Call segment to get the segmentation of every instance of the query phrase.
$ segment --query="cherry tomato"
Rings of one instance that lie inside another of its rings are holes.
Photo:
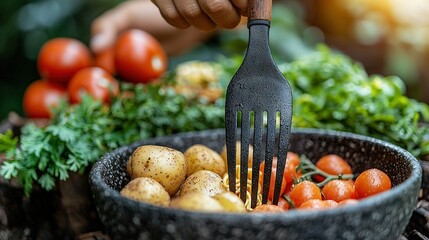
[[[67,99],[67,90],[64,86],[57,84],[48,82],[44,80],[37,80],[30,84],[26,89],[23,98],[23,109],[26,115],[31,118],[51,118],[51,112],[50,108],[58,105],[61,100]]]
[[[372,168],[364,171],[360,174],[358,176],[355,181],[355,192],[358,199],[359,199],[374,195],[382,192],[391,189],[391,181],[388,175],[382,171],[376,168]]]
[[[350,165],[342,158],[337,155],[331,154],[321,157],[315,164],[317,168],[327,173],[332,175],[347,174],[352,174],[352,169]],[[315,175],[314,177],[315,181],[320,182],[321,182],[325,179],[324,177],[319,175]]]
[[[298,166],[300,163],[300,159],[299,155],[293,152],[288,152],[287,155],[287,163],[291,164],[292,165]]]
[[[353,186],[353,182],[346,180],[331,180],[323,187],[322,192],[326,200],[333,200],[337,202],[339,202],[346,199],[354,199],[356,198],[354,185]]]
[[[306,180],[303,181],[294,186],[290,194],[290,198],[294,204],[295,207],[298,207],[304,202],[311,199],[317,199],[322,200],[322,196],[320,188],[313,182]]]
[[[297,171],[297,167],[299,166],[300,162],[299,156],[293,153],[289,152],[288,155],[285,167],[284,176],[284,181],[286,181],[288,183],[292,183],[294,179],[299,179],[300,174],[300,170],[298,173]]]
[[[359,200],[355,199],[347,199],[343,200],[339,202],[338,201],[338,206],[344,206],[351,205],[359,203]]]
[[[162,75],[167,70],[167,56],[159,42],[151,35],[141,30],[133,29],[121,34],[118,39],[115,46],[115,65],[118,75],[122,77],[124,81],[127,81],[137,83],[146,83],[154,81]]]
[[[283,194],[283,195],[290,196],[291,191],[293,187],[294,183],[287,183],[285,190]]]
[[[283,182],[289,183],[293,183],[293,179],[299,179],[300,173],[296,171],[296,169],[299,165],[300,163],[300,159],[298,155],[292,152],[288,152],[287,155],[287,159],[284,171],[283,178]],[[273,168],[276,168],[277,164],[277,157],[274,157],[273,162]],[[265,163],[263,162],[260,167],[261,172],[265,171],[264,170]]]
[[[332,200],[327,200],[313,199],[309,199],[301,204],[299,207],[299,209],[325,209],[334,207],[338,206],[338,203]]]
[[[110,102],[110,97],[119,94],[119,85],[115,78],[114,78],[108,73],[104,70],[100,68],[96,67],[90,67],[81,70],[75,74],[68,85],[69,99],[71,103],[76,103],[80,102],[83,93],[85,92],[93,97],[102,101],[106,103]]]
[[[273,160],[273,165],[271,169],[270,188],[269,187],[268,199],[271,201],[273,201],[274,195],[274,190],[276,178],[277,164],[277,160],[275,157]],[[265,165],[265,162],[263,162],[260,167],[260,170],[262,174],[260,174],[259,183],[260,181],[261,186],[263,186],[263,177]],[[285,180],[283,178],[280,190],[280,196],[284,193],[287,184]]]
[[[285,210],[288,210],[290,207],[288,202],[284,197],[280,197],[279,200],[278,204],[276,205],[278,206]]]
[[[327,199],[329,200],[323,200],[328,208],[335,207],[339,206],[338,205],[338,202],[334,201],[335,200],[331,200]]]
[[[282,212],[286,211],[282,208],[276,205],[266,204],[262,204],[257,206],[250,212],[270,212],[274,213],[278,212]]]
[[[48,81],[66,85],[74,74],[81,69],[90,66],[92,63],[92,59],[90,51],[83,43],[78,40],[69,38],[54,38],[54,39],[47,41],[42,47],[38,55],[37,61],[39,74]]]
[[[95,66],[99,67],[103,69],[112,75],[112,76],[116,74],[115,63],[114,56],[114,52],[113,48],[109,48],[109,49],[103,51],[95,56]]]

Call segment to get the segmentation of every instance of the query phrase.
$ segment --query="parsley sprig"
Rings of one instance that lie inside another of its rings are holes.
[[[377,75],[369,76],[361,65],[343,54],[335,53],[325,47],[320,47],[317,52],[287,64],[281,64],[281,70],[292,86],[294,98],[293,127],[300,127],[323,128],[351,132],[373,137],[384,140],[405,148],[415,156],[420,157],[429,154],[429,127],[423,125],[429,120],[429,108],[427,104],[408,98],[405,94],[405,84],[400,78],[393,76],[386,77]]]
[[[56,116],[47,128],[39,128],[30,124],[25,126],[21,131],[20,142],[9,132],[0,136],[0,153],[4,153],[7,160],[1,164],[0,175],[7,179],[18,178],[28,195],[36,184],[47,190],[54,188],[57,180],[66,180],[70,171],[82,172],[103,154],[120,146],[126,145],[138,140],[181,132],[192,131],[224,127],[224,98],[212,104],[196,99],[189,99],[160,85],[134,85],[122,83],[121,88],[124,95],[114,99],[109,107],[86,96],[81,104],[70,106],[63,106],[57,109]],[[289,81],[293,90],[293,127],[324,128],[352,132],[385,140],[404,148],[418,158],[429,155],[429,128],[423,124],[429,120],[429,106],[405,96],[405,85],[398,77],[369,76],[362,66],[344,55],[332,52],[324,46],[315,52],[306,57],[287,63],[280,64],[280,69]],[[219,62],[223,67],[224,75],[221,83],[224,88],[240,64],[242,57],[224,58]]]
[[[224,126],[224,104],[222,100],[214,104],[209,104],[202,101],[188,99],[159,85],[135,85],[124,83],[120,86],[126,94],[116,98],[112,101],[111,106],[107,106],[86,95],[80,104],[60,107],[50,125],[44,128],[39,128],[32,124],[28,124],[22,128],[20,138],[20,147],[16,146],[18,142],[10,132],[0,136],[0,152],[7,152],[6,160],[0,168],[0,174],[7,179],[17,177],[24,188],[26,195],[30,194],[36,184],[40,185],[43,189],[50,190],[54,188],[57,180],[67,180],[70,172],[82,172],[103,154],[120,146],[126,145],[141,139],[187,131],[194,131],[212,128],[219,128]]]

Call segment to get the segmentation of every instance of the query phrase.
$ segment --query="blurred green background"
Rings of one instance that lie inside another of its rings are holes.
[[[407,86],[407,95],[422,101],[429,102],[429,70],[429,14],[429,0],[410,0],[405,2],[396,0],[333,0],[329,1],[309,0],[278,0],[284,5],[273,7],[273,20],[270,37],[273,55],[283,61],[290,61],[313,50],[316,44],[322,42],[333,48],[341,51],[363,64],[370,74],[396,75],[402,78]],[[26,87],[33,81],[39,79],[36,63],[37,54],[43,43],[55,37],[70,37],[78,39],[87,44],[89,43],[90,25],[93,19],[123,1],[114,0],[2,0],[0,6],[0,119],[4,119],[12,111],[22,115],[22,97]],[[223,53],[242,54],[246,46],[247,38],[246,28],[239,31],[223,31],[214,42],[222,47]],[[176,63],[189,59],[198,59],[201,54],[216,51],[213,44],[208,44],[185,56],[169,60]]]

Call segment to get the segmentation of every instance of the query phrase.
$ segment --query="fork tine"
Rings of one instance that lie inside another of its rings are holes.
[[[246,200],[247,194],[247,190],[248,168],[248,152],[249,148],[250,130],[250,112],[246,110],[242,110],[241,121],[241,150],[240,157],[241,155],[240,164],[240,196],[244,203]]]
[[[267,203],[270,183],[272,164],[274,155],[274,151],[276,131],[276,112],[271,111],[267,111],[267,132],[266,141],[265,160],[265,164],[263,184],[262,203]]]
[[[280,128],[278,140],[279,141],[278,146],[278,157],[276,175],[275,187],[274,189],[273,204],[277,204],[280,196],[280,192],[283,179],[284,169],[286,164],[287,158],[287,150],[289,146],[289,139],[290,138],[286,137],[290,135],[291,118],[287,116],[283,116],[281,112],[280,113]]]
[[[254,148],[253,155],[252,173],[251,196],[251,208],[255,208],[257,203],[258,192],[259,184],[258,186],[259,180],[259,174],[260,166],[262,159],[262,151],[263,151],[262,147],[263,141],[262,143],[263,127],[263,112],[257,111],[256,111],[254,116],[254,133],[253,150]]]
[[[226,111],[226,119],[232,122],[226,123],[226,136],[227,158],[228,176],[229,182],[229,190],[235,193],[236,191],[236,136],[237,118],[237,114],[235,110],[229,110],[231,111]]]

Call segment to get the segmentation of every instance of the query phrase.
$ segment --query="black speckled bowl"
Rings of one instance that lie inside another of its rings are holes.
[[[331,239],[336,240],[347,239],[393,240],[398,238],[404,230],[416,205],[422,171],[418,161],[408,152],[391,144],[367,137],[346,133],[313,129],[294,129],[291,138],[291,151],[305,155],[313,161],[325,154],[334,153],[344,157],[351,165],[355,173],[374,167],[381,169],[389,175],[394,186],[391,190],[366,199],[353,206],[316,211],[301,211],[295,210],[280,214],[238,214],[193,212],[155,206],[134,201],[121,196],[118,191],[130,180],[125,171],[126,161],[136,147],[146,144],[164,145],[183,151],[192,144],[201,143],[220,151],[225,142],[223,129],[181,134],[141,141],[106,154],[93,166],[90,175],[90,183],[99,215],[106,231],[112,239],[196,239],[201,240],[212,239],[286,239],[290,240],[297,239]]]

